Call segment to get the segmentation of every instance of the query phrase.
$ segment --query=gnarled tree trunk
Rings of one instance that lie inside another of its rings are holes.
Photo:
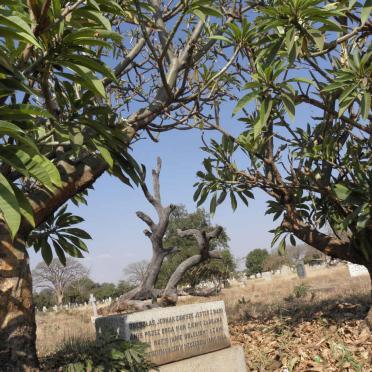
[[[171,205],[164,207],[161,202],[160,187],[160,182],[159,180],[161,168],[161,160],[158,156],[156,168],[152,170],[153,186],[153,194],[150,193],[144,180],[141,184],[142,190],[147,200],[152,204],[156,211],[158,216],[158,223],[155,223],[150,216],[140,211],[136,213],[138,217],[144,221],[148,226],[150,230],[144,230],[144,234],[151,240],[153,254],[141,284],[136,288],[120,297],[118,301],[112,305],[107,309],[102,310],[102,313],[111,312],[119,312],[127,309],[128,305],[136,307],[138,305],[139,310],[143,308],[143,304],[136,304],[134,301],[140,301],[150,299],[155,303],[158,296],[159,291],[155,290],[155,286],[164,258],[169,254],[176,252],[175,248],[164,249],[163,244],[163,239],[168,226],[170,216],[175,207]]]
[[[182,237],[189,236],[194,236],[197,241],[199,250],[199,254],[192,256],[181,262],[169,279],[160,301],[163,306],[175,305],[178,299],[177,288],[185,273],[193,267],[211,258],[221,258],[219,252],[213,251],[210,250],[210,241],[212,238],[216,238],[222,233],[222,227],[219,226],[208,233],[204,230],[191,229],[182,231],[180,230],[177,231],[178,235]]]
[[[0,224],[0,370],[9,371],[35,371],[39,368],[35,344],[36,338],[36,334],[35,313],[32,294],[32,279],[29,264],[29,258],[25,248],[25,240],[18,235],[13,242],[7,229],[4,224]]]

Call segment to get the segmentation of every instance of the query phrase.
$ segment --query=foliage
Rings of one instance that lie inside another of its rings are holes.
[[[53,247],[58,258],[63,265],[66,265],[66,259],[65,252],[74,257],[82,258],[83,256],[82,252],[88,252],[88,248],[84,241],[87,239],[91,239],[91,236],[85,231],[74,226],[84,221],[84,219],[69,212],[66,213],[67,205],[65,205],[55,214],[50,215],[45,222],[32,231],[28,239],[28,245],[33,247],[36,253],[41,249],[41,254],[44,260],[48,265],[52,262],[53,256]]]
[[[296,298],[301,298],[306,297],[309,292],[310,288],[307,284],[303,283],[300,284],[294,287],[293,293]]]
[[[247,270],[246,271],[247,276],[255,275],[263,272],[264,270],[264,264],[266,259],[269,255],[269,254],[266,249],[262,249],[258,248],[253,250],[246,256],[246,260],[245,262]]]
[[[113,338],[106,338],[98,341],[84,340],[70,340],[60,347],[60,349],[52,356],[43,361],[44,367],[49,370],[57,368],[67,372],[81,372],[89,370],[96,371],[118,371],[143,372],[148,371],[154,366],[145,359],[145,350],[148,345],[125,341]]]
[[[56,299],[54,293],[51,289],[44,289],[39,292],[34,292],[33,294],[33,298],[35,306],[39,311],[45,306],[46,308],[50,308],[56,304]]]
[[[189,257],[197,253],[198,251],[195,240],[189,237],[179,237],[177,233],[177,229],[190,229],[194,228],[198,229],[205,228],[214,229],[210,222],[210,215],[202,209],[198,209],[190,214],[183,205],[177,207],[171,215],[164,242],[165,248],[172,247],[177,247],[177,252],[165,258],[157,281],[156,286],[160,288],[164,288],[170,277],[179,264]],[[228,235],[223,231],[218,239],[211,242],[211,249],[220,249],[222,256],[222,260],[210,260],[194,268],[186,273],[181,284],[194,286],[202,281],[214,279],[218,281],[227,279],[235,269],[235,262],[228,248]]]
[[[367,39],[371,34],[371,23],[368,19],[371,10],[370,1],[360,2],[304,0],[273,0],[251,5],[254,15],[243,17],[240,24],[228,29],[219,39],[226,45],[233,45],[242,52],[236,57],[234,77],[237,81],[235,95],[236,105],[232,112],[244,126],[237,135],[235,130],[209,123],[210,127],[222,132],[222,142],[213,139],[202,147],[208,157],[204,161],[204,170],[199,172],[194,197],[200,206],[209,196],[211,212],[229,196],[232,208],[236,210],[238,197],[247,205],[255,189],[262,189],[269,197],[266,213],[280,222],[274,233],[273,245],[278,244],[279,251],[283,254],[288,238],[293,246],[296,242],[295,237],[331,256],[366,265],[371,265],[372,198],[369,191],[372,178],[371,167],[370,126],[371,62],[371,49]],[[332,227],[334,238],[323,233],[326,224]],[[245,39],[241,40],[241,31],[247,29]],[[239,90],[244,90],[245,94],[240,98]]]

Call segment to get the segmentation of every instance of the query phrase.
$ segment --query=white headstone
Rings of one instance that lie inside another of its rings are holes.
[[[361,265],[354,264],[349,262],[348,264],[348,268],[350,276],[351,277],[355,277],[363,275],[367,275],[369,274],[367,268]]]
[[[93,315],[92,320],[94,323],[94,319],[98,316],[96,304],[96,300],[93,294],[90,294],[89,302],[91,303],[93,310]]]
[[[42,311],[45,312],[47,311],[47,308],[44,306],[43,305]]]
[[[55,306],[54,304],[53,309],[56,313],[58,309],[57,305],[56,304]]]

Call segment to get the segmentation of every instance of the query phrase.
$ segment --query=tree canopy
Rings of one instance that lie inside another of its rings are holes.
[[[267,250],[258,248],[253,250],[247,254],[245,264],[247,269],[246,272],[247,276],[255,275],[258,274],[262,273],[264,271],[264,267],[265,261],[269,256],[269,254]]]
[[[180,237],[177,233],[177,229],[202,229],[213,230],[213,226],[210,221],[210,216],[204,209],[198,209],[194,212],[188,212],[184,205],[179,205],[172,213],[166,233],[164,243],[164,247],[176,247],[176,253],[172,254],[165,258],[157,282],[157,288],[164,288],[170,277],[181,262],[197,253],[198,249],[196,242],[192,237]],[[230,277],[230,274],[235,271],[235,262],[228,248],[228,244],[229,238],[223,230],[220,237],[211,242],[211,249],[216,249],[222,252],[222,258],[217,260],[210,260],[197,266],[186,273],[182,280],[182,284],[194,287],[202,281],[207,280],[224,280]]]
[[[371,9],[370,2],[299,0],[274,0],[251,5],[256,15],[247,15],[228,27],[223,35],[218,38],[223,46],[237,50],[237,59],[233,65],[236,88],[233,94],[237,102],[231,114],[239,119],[239,134],[220,120],[208,124],[222,133],[222,141],[212,140],[202,147],[208,157],[204,160],[204,170],[198,173],[199,179],[194,197],[201,205],[211,194],[210,205],[211,212],[229,196],[233,210],[237,207],[237,199],[247,205],[256,188],[264,191],[269,198],[266,212],[280,222],[274,232],[273,245],[279,242],[279,248],[282,253],[288,240],[295,245],[295,237],[331,256],[367,266],[372,274],[371,248],[372,226],[372,203],[370,187],[372,181],[370,136],[372,131],[370,110],[371,76],[371,48],[368,39],[372,30],[372,24],[368,19]],[[327,225],[331,226],[332,235],[324,232]]]

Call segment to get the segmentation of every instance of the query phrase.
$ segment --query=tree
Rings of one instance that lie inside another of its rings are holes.
[[[40,262],[32,272],[35,288],[46,288],[54,291],[57,305],[62,305],[65,292],[68,287],[74,282],[88,275],[88,271],[79,261],[72,259],[67,259],[65,267],[58,259],[53,259],[51,263],[48,265],[44,262]]]
[[[176,268],[169,279],[163,293],[162,292],[161,304],[166,305],[176,305],[178,297],[177,292],[177,287],[187,272],[191,269],[211,259],[221,259],[221,253],[218,251],[213,249],[210,244],[211,240],[219,237],[223,230],[222,226],[217,226],[211,230],[209,229],[195,229],[177,230],[178,235],[181,237],[194,237],[197,243],[198,252],[197,253],[183,260]]]
[[[180,237],[177,232],[178,229],[204,229],[211,230],[215,227],[211,223],[209,214],[203,209],[198,209],[194,212],[189,213],[183,205],[178,205],[171,215],[165,238],[164,246],[169,247],[177,247],[177,251],[173,254],[166,257],[164,261],[156,284],[157,288],[165,288],[171,276],[179,264],[199,251],[195,240],[191,237]],[[204,280],[210,280],[216,275],[219,267],[221,277],[225,276],[224,272],[226,267],[234,271],[233,267],[231,254],[228,250],[228,244],[229,238],[224,230],[223,230],[218,238],[211,242],[211,248],[221,251],[222,260],[210,260],[205,262],[194,269],[186,272],[182,279],[181,284],[188,285],[194,287]]]
[[[64,0],[28,1],[17,0],[0,4],[1,45],[0,54],[0,118],[1,122],[0,161],[1,212],[0,235],[0,304],[0,364],[15,370],[38,368],[35,344],[35,317],[32,299],[32,283],[28,257],[25,246],[28,236],[34,228],[44,223],[55,211],[72,198],[79,199],[104,172],[109,172],[126,184],[133,182],[138,185],[141,169],[130,155],[130,145],[144,134],[156,142],[158,133],[176,128],[189,129],[189,119],[203,120],[203,109],[210,110],[229,85],[225,72],[232,63],[228,60],[223,68],[217,65],[216,56],[222,49],[216,39],[210,38],[212,29],[217,34],[221,32],[226,22],[232,22],[237,15],[234,9],[222,8],[224,2],[207,1],[203,2],[189,1],[170,5],[166,2],[153,0],[149,2],[106,0],[68,2]],[[214,26],[205,18],[209,15],[217,17]],[[104,61],[110,61],[111,69]]]
[[[245,262],[247,270],[246,271],[247,276],[256,275],[261,273],[264,271],[263,266],[264,268],[264,263],[267,258],[269,255],[268,251],[265,249],[259,249],[259,248],[251,251],[246,257],[246,262]]]
[[[263,271],[270,271],[275,273],[276,271],[280,270],[283,265],[285,265],[289,264],[288,259],[287,257],[282,255],[278,254],[278,252],[274,252],[270,254],[264,259],[264,261],[262,267]]]
[[[35,305],[38,309],[39,311],[43,309],[44,306],[48,308],[49,307],[53,306],[56,304],[55,297],[53,290],[48,289],[44,289],[39,292],[34,292],[33,296]]]
[[[124,276],[128,282],[136,286],[137,286],[144,280],[146,271],[150,263],[146,260],[140,260],[142,261],[135,262],[127,265],[123,270]]]
[[[370,137],[372,130],[370,122],[371,62],[372,53],[368,42],[372,29],[372,25],[368,18],[371,10],[370,2],[343,2],[295,0],[273,0],[251,6],[254,15],[241,18],[240,26],[229,24],[221,41],[226,47],[231,46],[239,51],[234,63],[237,82],[235,115],[239,114],[239,119],[244,126],[238,135],[232,135],[228,128],[219,125],[219,120],[205,124],[222,132],[222,142],[213,140],[203,148],[209,155],[204,164],[205,170],[200,172],[195,197],[202,204],[211,193],[211,211],[229,195],[235,210],[238,198],[246,204],[256,188],[266,193],[269,199],[266,212],[279,222],[274,234],[273,245],[280,240],[279,249],[283,254],[288,238],[293,245],[295,237],[329,256],[365,266],[372,277],[372,196],[370,188],[372,178]],[[323,228],[327,223],[335,234],[327,234]],[[243,96],[237,95],[241,88],[245,91]],[[243,159],[236,160],[237,154],[243,154]],[[302,116],[297,115],[300,107]]]

